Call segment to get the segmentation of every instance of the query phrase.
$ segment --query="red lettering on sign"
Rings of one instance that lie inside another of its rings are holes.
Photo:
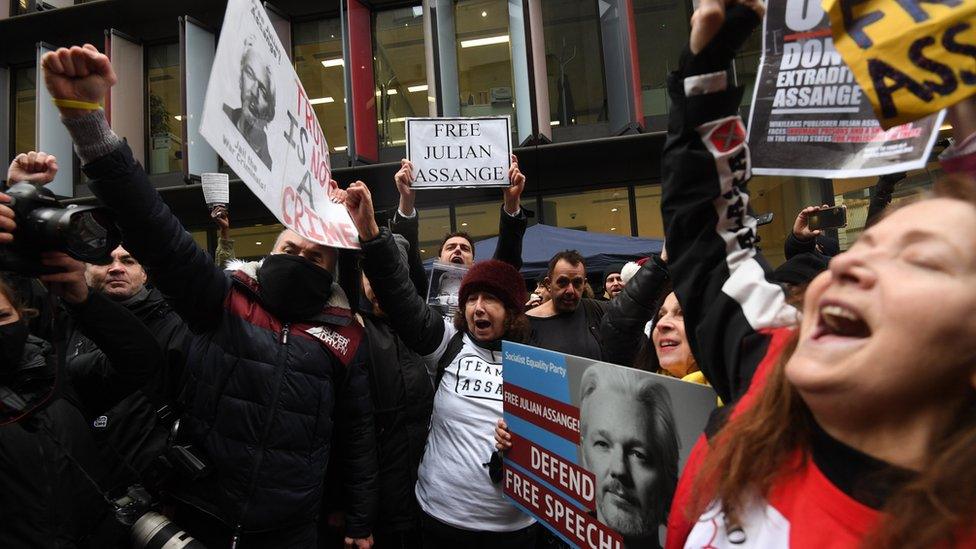
[[[512,414],[570,441],[575,444],[579,445],[579,409],[571,405],[551,399],[545,396],[507,382],[504,386],[504,412]]]

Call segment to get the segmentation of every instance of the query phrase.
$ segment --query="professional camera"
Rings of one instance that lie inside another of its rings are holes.
[[[194,549],[206,549],[206,547],[164,516],[151,510],[152,499],[149,493],[140,485],[134,485],[129,487],[125,495],[114,501],[116,521],[131,528],[132,547],[136,549],[161,549],[165,548]]]
[[[17,226],[13,243],[0,248],[0,269],[28,276],[53,273],[58,270],[41,264],[40,253],[44,251],[61,251],[82,262],[104,265],[111,263],[111,252],[121,243],[121,234],[114,221],[114,217],[107,208],[99,206],[63,206],[48,189],[36,187],[28,182],[20,182],[10,187],[6,192],[12,199],[8,205],[14,212]]]

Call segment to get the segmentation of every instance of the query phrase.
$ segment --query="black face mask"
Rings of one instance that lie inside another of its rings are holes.
[[[16,322],[0,326],[0,373],[8,373],[13,371],[20,365],[29,331],[26,322],[21,320]]]
[[[333,274],[301,256],[285,254],[275,254],[267,257],[257,271],[261,298],[271,311],[283,319],[290,320],[307,319],[322,311],[331,296],[333,280]]]

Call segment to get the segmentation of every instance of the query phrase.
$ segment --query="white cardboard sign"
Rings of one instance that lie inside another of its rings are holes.
[[[511,161],[511,139],[510,118],[506,116],[493,117],[449,118],[406,118],[406,139],[407,157],[413,164],[414,188],[440,188],[509,187],[508,171]]]
[[[206,204],[211,207],[215,205],[229,205],[229,178],[228,174],[222,173],[202,173],[201,178],[202,188]]]
[[[201,134],[283,225],[314,242],[339,248],[359,248],[357,232],[344,206],[332,203],[329,196],[332,185],[327,142],[307,95],[261,3],[256,0],[229,0],[207,91],[200,129]]]

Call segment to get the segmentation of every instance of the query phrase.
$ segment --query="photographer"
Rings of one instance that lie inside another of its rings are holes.
[[[147,275],[145,270],[121,245],[111,252],[111,262],[107,265],[86,264],[85,279],[91,289],[120,304],[131,312],[150,330],[165,353],[164,365],[153,374],[152,383],[135,391],[107,390],[101,393],[100,403],[90,403],[98,417],[93,424],[93,430],[103,462],[110,464],[111,476],[107,484],[118,489],[135,483],[154,484],[155,480],[146,476],[154,459],[164,452],[168,426],[161,425],[159,414],[167,406],[168,398],[174,396],[185,364],[184,346],[187,341],[188,332],[183,322],[157,290],[146,287]],[[68,316],[67,321],[65,370],[69,379],[111,379],[116,369],[107,355]],[[41,186],[53,180],[57,172],[57,163],[53,156],[34,151],[16,156],[8,171],[8,182],[27,181]]]
[[[193,450],[201,464],[176,481],[168,494],[176,501],[175,521],[208,546],[311,547],[317,543],[316,523],[326,487],[326,465],[332,462],[338,467],[346,499],[346,546],[368,549],[372,544],[370,531],[376,500],[376,454],[368,381],[363,365],[362,329],[353,318],[344,294],[334,281],[337,250],[311,242],[290,230],[280,233],[270,256],[226,275],[191,238],[154,189],[128,147],[110,128],[98,104],[116,80],[111,62],[91,45],[49,52],[42,59],[45,83],[59,106],[94,193],[117,215],[127,248],[153,275],[153,280],[194,334],[187,356],[187,380],[180,390],[181,417],[177,440]]]
[[[113,528],[104,480],[106,472],[88,426],[108,393],[125,394],[141,387],[159,366],[161,352],[151,333],[128,310],[101,295],[89,292],[84,279],[85,265],[60,252],[45,251],[41,255],[42,265],[61,271],[39,277],[53,295],[60,297],[76,325],[114,361],[122,366],[109,378],[82,377],[65,384],[63,368],[51,343],[29,334],[27,320],[33,313],[7,283],[0,280],[0,486],[0,547],[107,546],[120,531]],[[0,193],[0,247],[13,243],[18,225],[8,195]]]

